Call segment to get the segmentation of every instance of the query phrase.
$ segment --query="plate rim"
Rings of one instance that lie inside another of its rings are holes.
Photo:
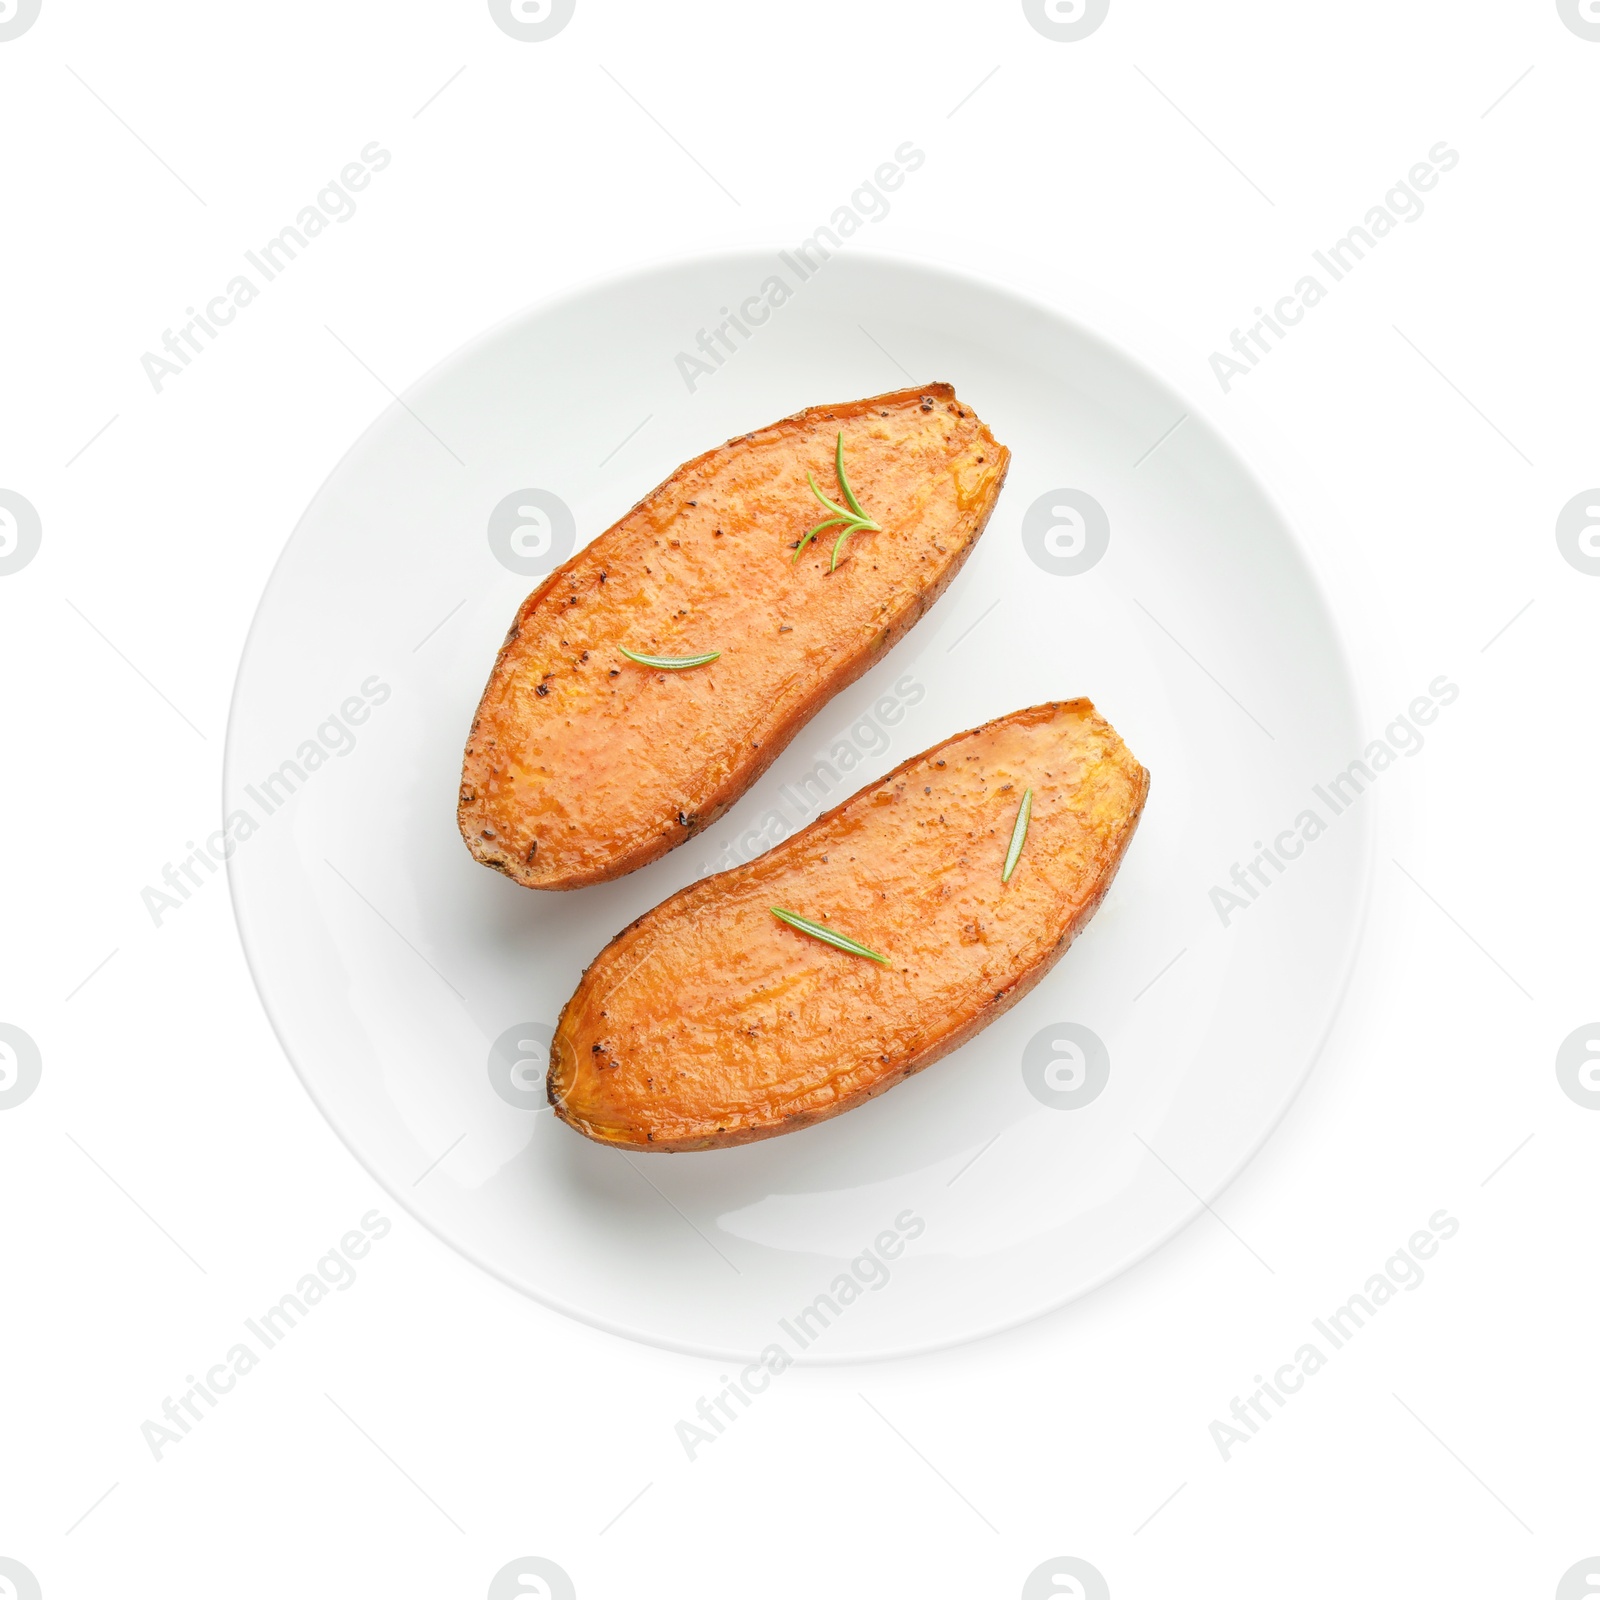
[[[1094,319],[1077,313],[1037,282],[987,273],[922,254],[855,244],[843,258],[938,278],[957,290],[999,296],[1055,319],[1132,364],[1142,378],[1206,421],[1281,525],[1311,581],[1314,597],[1325,616],[1335,661],[1359,727],[1366,724],[1364,696],[1328,583],[1297,517],[1285,505],[1273,475],[1266,474],[1214,409],[1167,374],[1148,350],[1150,322],[1141,337],[1131,334],[1132,321],[1095,286]],[[838,1368],[905,1360],[981,1342],[1062,1312],[1143,1264],[1194,1223],[1247,1169],[1278,1130],[1321,1060],[1346,1007],[1372,907],[1377,831],[1372,807],[1362,808],[1357,895],[1325,1025],[1257,1138],[1234,1164],[1166,1230],[1087,1282],[1043,1304],[970,1330],[885,1350],[841,1355],[798,1353],[789,1358],[793,1367]],[[783,245],[771,242],[656,255],[601,275],[571,282],[504,315],[431,363],[374,416],[329,468],[292,527],[265,578],[244,635],[228,703],[221,774],[221,816],[227,816],[243,680],[274,582],[308,519],[352,455],[414,395],[445,371],[488,347],[515,326],[551,315],[565,306],[678,268],[768,264]],[[291,1070],[322,1119],[356,1163],[405,1214],[445,1246],[523,1298],[588,1327],[650,1347],[703,1359],[748,1362],[759,1358],[759,1352],[679,1339],[592,1312],[514,1278],[470,1245],[447,1234],[374,1167],[333,1115],[299,1062],[267,1001],[230,856],[225,865],[234,925],[257,1002]]]

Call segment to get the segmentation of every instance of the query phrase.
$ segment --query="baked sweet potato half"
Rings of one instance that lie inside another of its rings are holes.
[[[463,837],[475,858],[532,888],[566,889],[617,878],[650,862],[714,821],[745,791],[823,704],[867,670],[939,598],[987,524],[1006,474],[1010,454],[944,383],[840,405],[816,407],[725,444],[691,461],[539,585],[520,608],[493,668],[468,738],[457,814]],[[826,516],[808,484],[807,475],[845,512],[859,506],[876,528],[850,533],[833,564],[842,522],[826,528],[796,555],[804,535]],[[640,665],[623,650],[657,659],[721,653],[710,663],[676,671]],[[849,489],[837,481],[842,458]]]
[[[800,1128],[854,1107],[925,1067],[975,1035],[1029,991],[1054,965],[1103,899],[1137,825],[1149,776],[1087,700],[1024,709],[946,741],[909,761],[752,863],[694,883],[630,926],[589,966],[554,1030],[548,1098],[563,1121],[597,1142],[632,1150],[686,1151],[736,1145]],[[822,924],[884,958],[849,953],[780,921],[775,907]],[[1002,880],[1022,799],[1031,790],[1031,815],[1009,882]]]

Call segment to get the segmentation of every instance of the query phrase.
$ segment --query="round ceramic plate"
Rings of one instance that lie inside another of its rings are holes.
[[[236,913],[255,980],[290,1060],[341,1137],[403,1207],[508,1284],[589,1323],[677,1349],[746,1357],[776,1344],[791,1361],[860,1360],[948,1345],[1034,1317],[1109,1279],[1172,1235],[1239,1170],[1286,1109],[1331,1022],[1357,939],[1368,860],[1367,821],[1325,786],[1361,751],[1354,693],[1324,596],[1282,512],[1227,443],[1153,373],[1093,332],[1016,294],[924,265],[844,253],[827,262],[737,253],[639,272],[513,318],[445,362],[381,417],[344,459],[308,509],[272,576],[245,648],[230,724],[225,783]],[[662,860],[617,882],[558,895],[526,891],[469,858],[454,819],[463,739],[512,613],[544,573],[699,451],[804,407],[947,379],[1013,451],[1009,480],[984,538],[946,595],[889,657],[823,709],[730,815]],[[556,1121],[541,1093],[550,1030],[585,965],[622,926],[691,880],[758,852],[760,828],[788,830],[945,736],[1031,703],[1086,694],[1153,774],[1149,805],[1112,892],[1079,942],[1033,994],[961,1050],[864,1107],[807,1131],[729,1151],[640,1157],[597,1147]]]

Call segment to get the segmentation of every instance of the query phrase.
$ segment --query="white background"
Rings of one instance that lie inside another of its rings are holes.
[[[1600,1116],[1561,1093],[1553,1062],[1562,1039],[1600,1014],[1593,919],[1597,580],[1562,560],[1553,533],[1560,507],[1600,479],[1594,182],[1600,49],[1564,25],[1555,5],[1120,1],[1090,39],[1051,43],[1011,4],[586,0],[552,41],[515,43],[480,4],[45,4],[37,24],[0,48],[0,482],[39,509],[43,550],[0,586],[5,872],[0,1017],[39,1043],[42,1085],[0,1120],[0,1554],[27,1564],[46,1595],[484,1595],[496,1570],[525,1553],[559,1562],[582,1597],[1014,1595],[1047,1557],[1077,1555],[1126,1596],[1552,1595],[1572,1564],[1597,1554],[1594,1224]],[[155,929],[139,893],[215,821],[229,693],[244,633],[273,561],[317,484],[390,396],[487,324],[549,293],[658,256],[805,237],[907,138],[929,159],[858,243],[1020,281],[1073,311],[1074,289],[1117,300],[1179,385],[1266,446],[1261,468],[1317,487],[1316,556],[1340,608],[1374,734],[1442,672],[1462,698],[1373,793],[1380,835],[1367,936],[1344,1011],[1305,1093],[1216,1211],[1091,1299],[1009,1334],[941,1355],[861,1369],[793,1371],[692,1464],[673,1434],[722,1369],[578,1327],[483,1276],[407,1218],[349,1157],[287,1068],[253,993],[220,879]],[[159,1464],[139,1428],[374,1206],[395,1219],[351,1291],[334,1295]],[[139,361],[372,139],[394,153],[348,222],[333,227],[158,396]],[[1461,163],[1273,355],[1223,397],[1206,362],[1443,139]],[[1207,1430],[1442,1207],[1460,1233],[1287,1408],[1225,1463]]]

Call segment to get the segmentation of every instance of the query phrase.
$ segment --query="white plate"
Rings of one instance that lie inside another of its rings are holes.
[[[240,843],[229,862],[238,920],[257,986],[289,1057],[336,1130],[399,1203],[474,1260],[539,1300],[596,1325],[673,1348],[741,1357],[775,1344],[793,1361],[850,1361],[944,1346],[1029,1319],[1108,1280],[1174,1233],[1241,1168],[1287,1107],[1332,1020],[1358,934],[1369,855],[1363,807],[1339,818],[1311,792],[1361,753],[1354,695],[1329,610],[1284,515],[1219,434],[1190,405],[1122,351],[1046,307],[943,269],[843,254],[806,279],[773,257],[746,253],[641,271],[513,318],[444,363],[373,424],[314,499],[272,576],[245,649],[229,730],[225,793]],[[1154,775],[1149,808],[1112,893],[1077,947],[1030,997],[957,1054],[859,1110],[804,1132],[727,1152],[637,1158],[599,1148],[517,1099],[582,968],[616,930],[734,850],[775,810],[797,825],[799,780],[846,740],[856,758],[835,799],[945,736],[1028,703],[1088,694]],[[625,880],[568,894],[530,893],[471,861],[453,816],[463,738],[497,647],[533,576],[508,570],[490,546],[536,552],[561,536],[563,504],[586,542],[693,454],[800,408],[902,386],[948,379],[1014,452],[1009,482],[985,537],[946,596],[884,663],[822,710],[729,818]],[[1210,890],[1313,806],[1329,827],[1224,926]],[[677,359],[730,306],[752,330],[689,388]],[[1084,503],[1105,511],[1109,545],[1086,571],[1045,571],[1028,544],[1074,567]],[[1109,1073],[1085,1075],[1076,1028],[1103,1042]],[[792,293],[757,327],[764,281],[780,273]]]

